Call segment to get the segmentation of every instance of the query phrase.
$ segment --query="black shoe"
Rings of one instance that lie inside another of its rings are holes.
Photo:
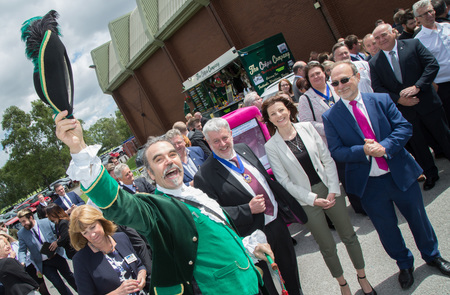
[[[360,280],[366,279],[366,276],[362,277],[359,277],[359,275],[357,275],[357,279],[359,284],[360,284],[362,292],[365,294],[363,295],[377,295],[377,293],[374,288],[370,285],[370,282],[369,284],[372,289],[372,291],[367,293],[363,290],[361,285]]]
[[[293,245],[296,246],[297,245],[297,241],[293,238],[291,237]]]
[[[435,185],[436,181],[440,180],[438,175],[433,177],[427,178],[426,179],[423,185],[423,189],[426,191],[432,189]]]
[[[439,269],[441,272],[442,273],[448,276],[450,276],[450,262],[447,261],[441,257],[438,257],[436,258],[430,262],[427,262],[428,265],[433,266]]]
[[[407,289],[411,287],[414,282],[413,271],[414,271],[414,267],[412,267],[408,269],[400,269],[400,272],[398,278],[400,285],[402,289]]]

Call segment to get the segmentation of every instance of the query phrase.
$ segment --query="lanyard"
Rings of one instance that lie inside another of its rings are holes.
[[[41,244],[43,244],[42,240],[40,236],[41,235],[41,231],[40,231],[38,223],[36,221],[37,233],[33,228],[32,231]]]
[[[238,154],[236,154],[236,157],[238,161],[240,168],[239,168],[232,164],[228,161],[219,157],[213,152],[213,157],[215,158],[226,166],[235,171],[241,174],[243,174],[245,170],[244,166]]]
[[[332,106],[334,103],[334,99],[332,95],[330,95],[330,89],[328,84],[326,84],[326,95],[324,94],[312,87],[312,88],[316,94],[320,95],[321,97],[325,98],[327,105]],[[330,101],[331,99],[331,103]]]

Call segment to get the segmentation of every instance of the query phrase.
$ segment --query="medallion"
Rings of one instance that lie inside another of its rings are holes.
[[[250,183],[252,180],[251,176],[245,173],[242,174],[242,175],[244,179],[244,180],[246,183]]]

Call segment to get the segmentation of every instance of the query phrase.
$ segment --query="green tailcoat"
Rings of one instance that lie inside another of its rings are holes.
[[[227,258],[220,255],[219,259],[225,259],[221,262],[215,259],[211,271],[211,275],[228,281],[237,288],[241,288],[236,281],[223,276],[233,272],[238,281],[240,276],[245,283],[254,282],[262,284],[259,274],[254,275],[256,271],[250,258],[249,265],[243,261],[243,257],[248,258],[241,241],[232,242],[234,238],[232,233],[223,225],[214,222],[207,218],[197,218],[197,216],[205,216],[194,208],[166,195],[131,194],[119,188],[118,183],[102,168],[101,173],[89,188],[82,187],[83,190],[95,204],[101,208],[106,218],[119,224],[128,226],[133,228],[146,237],[152,249],[153,255],[153,265],[151,279],[151,294],[193,294],[192,283],[195,274],[197,260],[202,261],[203,266],[208,257],[203,256],[197,259],[200,237],[208,237],[207,239],[203,239],[200,248],[201,253],[207,253],[203,249],[211,248],[212,253],[216,247],[217,252],[221,251],[221,247],[228,247],[230,243],[236,250],[237,255]],[[209,238],[206,231],[212,230],[210,227],[218,227],[214,230],[220,231],[227,230],[229,236],[223,238],[224,242],[221,246],[207,244]],[[202,281],[197,284],[203,287],[201,291],[205,294],[226,294],[226,293],[209,290],[214,285],[207,287]],[[206,274],[204,266],[200,273],[204,279]],[[219,265],[223,265],[224,267],[214,270]],[[244,294],[241,289],[236,294]],[[207,221],[208,225],[204,226],[203,221]],[[202,222],[201,226],[197,226],[199,221]],[[236,270],[232,268],[232,264],[236,266]]]

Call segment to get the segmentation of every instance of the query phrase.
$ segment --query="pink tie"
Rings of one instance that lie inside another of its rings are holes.
[[[248,183],[256,195],[262,194],[264,197],[266,209],[264,212],[267,215],[273,216],[274,214],[274,207],[267,194],[265,190],[255,176],[247,169],[246,169],[244,165],[244,174],[248,174],[251,178],[251,181]],[[239,162],[236,157],[235,157],[230,160],[234,162],[239,169],[240,167]]]
[[[357,101],[354,100],[349,102],[352,107],[353,113],[358,124],[365,138],[370,139],[376,140],[375,134],[374,133],[370,126],[366,117],[363,113],[358,107],[357,105]],[[384,157],[375,157],[375,159],[377,163],[379,168],[386,171],[388,170],[388,165]]]

